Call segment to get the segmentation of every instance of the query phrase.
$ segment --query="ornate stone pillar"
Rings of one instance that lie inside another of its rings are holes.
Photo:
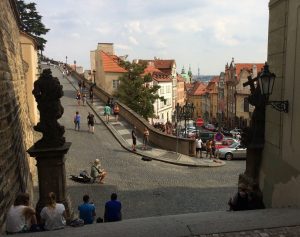
[[[68,218],[72,216],[71,206],[69,198],[66,193],[66,182],[65,159],[65,155],[68,151],[71,145],[71,142],[66,142],[63,146],[55,148],[36,148],[33,145],[28,151],[31,157],[35,157],[37,164],[38,175],[39,187],[39,199],[37,204],[36,209],[38,216],[42,208],[46,205],[47,201],[47,197],[49,192],[54,192],[57,197],[57,202],[65,204],[67,214]]]
[[[62,87],[58,79],[52,76],[51,69],[44,69],[38,80],[34,84],[34,88],[33,93],[37,102],[40,113],[40,122],[33,128],[37,131],[42,133],[43,137],[38,141],[27,151],[31,156],[36,158],[37,162],[39,189],[39,200],[36,207],[38,218],[42,208],[46,205],[49,192],[55,192],[58,202],[65,204],[68,220],[72,215],[70,201],[66,194],[66,183],[65,160],[65,155],[68,151],[71,145],[69,142],[65,142],[65,138],[63,135],[65,131],[64,126],[62,126],[56,121],[62,116],[64,109],[61,104],[60,99],[63,95]]]

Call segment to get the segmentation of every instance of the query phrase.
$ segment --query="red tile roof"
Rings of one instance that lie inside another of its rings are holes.
[[[235,64],[236,70],[236,74],[238,78],[240,73],[243,69],[249,70],[249,71],[253,69],[253,65],[256,65],[257,69],[257,73],[259,73],[263,67],[264,65],[264,63],[237,63]]]
[[[103,64],[103,68],[104,72],[112,72],[121,73],[125,73],[126,71],[125,69],[119,66],[118,62],[120,59],[115,55],[110,55],[102,51],[100,51],[100,56],[101,54]]]
[[[152,76],[153,80],[157,81],[158,82],[171,82],[172,80],[170,76],[169,75],[162,72],[154,66],[150,64],[149,63],[145,69],[144,70],[144,74],[143,72],[144,76],[146,74],[150,74]]]
[[[207,88],[206,90],[207,85],[205,83],[201,82],[195,82],[194,84],[190,84],[193,86],[191,90],[188,91],[188,94],[191,96],[199,96],[204,94],[207,93]]]
[[[151,63],[158,69],[164,73],[170,75],[172,72],[172,68],[173,64],[176,64],[175,60],[171,59],[165,60],[162,59],[146,60],[139,59],[138,62],[138,63],[143,64],[143,63],[147,64]]]
[[[181,75],[177,73],[177,82],[185,82],[185,80]]]

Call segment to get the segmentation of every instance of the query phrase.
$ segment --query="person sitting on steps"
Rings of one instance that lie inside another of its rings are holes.
[[[92,165],[91,170],[92,183],[93,182],[95,182],[99,177],[99,182],[100,184],[104,184],[103,180],[107,174],[107,172],[103,169],[101,169],[100,159],[99,161],[99,159],[95,159],[95,160]]]

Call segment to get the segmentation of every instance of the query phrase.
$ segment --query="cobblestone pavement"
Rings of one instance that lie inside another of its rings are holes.
[[[66,131],[65,136],[67,141],[73,143],[66,157],[66,162],[67,178],[72,174],[78,174],[82,170],[90,171],[90,164],[95,158],[99,158],[104,168],[109,172],[104,185],[96,184],[82,184],[67,180],[68,192],[70,195],[74,209],[82,202],[82,196],[86,193],[90,195],[92,200],[96,204],[97,216],[102,216],[104,211],[104,203],[109,199],[112,192],[117,192],[120,199],[123,205],[123,215],[124,219],[195,212],[223,210],[227,209],[227,200],[236,190],[238,179],[238,175],[244,171],[245,167],[245,161],[235,161],[227,162],[227,165],[216,168],[196,168],[172,165],[155,161],[148,162],[142,161],[140,156],[131,153],[123,149],[99,119],[96,118],[95,134],[89,133],[86,120],[87,113],[92,111],[88,106],[78,106],[75,99],[75,90],[66,79],[63,79],[61,74],[57,69],[53,69],[53,75],[59,78],[64,90],[64,95],[62,101],[65,111],[60,121],[65,127]],[[74,131],[73,116],[77,110],[81,115],[81,131]]]

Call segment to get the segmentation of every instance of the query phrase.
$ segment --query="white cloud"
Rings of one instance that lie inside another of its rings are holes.
[[[128,40],[130,40],[128,41],[135,45],[138,45],[139,43],[133,36],[129,36]]]
[[[230,21],[226,20],[227,19],[223,19],[216,22],[214,27],[215,35],[216,39],[221,43],[228,46],[234,46],[239,44],[239,42],[234,36],[231,29],[230,30],[231,26]],[[243,31],[242,30],[238,32],[235,33],[238,34],[242,34]]]
[[[127,24],[125,24],[125,28],[127,28],[129,33],[140,33],[142,32],[141,27],[141,25],[139,21],[131,21]]]
[[[188,0],[184,1],[178,0],[155,0],[151,1],[129,0],[53,0],[49,1],[41,0],[30,0],[37,3],[37,9],[43,17],[42,22],[51,30],[46,36],[47,42],[45,53],[50,57],[67,55],[71,58],[76,58],[78,65],[89,66],[89,51],[96,48],[98,42],[115,42],[116,55],[129,54],[130,58],[151,58],[155,56],[175,59],[180,70],[182,66],[191,64],[194,69],[199,65],[202,74],[218,74],[224,69],[224,65],[234,57],[238,63],[239,59],[245,62],[250,61],[262,62],[266,61],[268,26],[268,0],[245,0],[241,1],[233,0]],[[62,34],[66,37],[57,37]],[[74,40],[70,42],[71,36]]]
[[[131,47],[129,45],[121,44],[114,44],[114,45],[116,49],[127,50],[131,50]]]

